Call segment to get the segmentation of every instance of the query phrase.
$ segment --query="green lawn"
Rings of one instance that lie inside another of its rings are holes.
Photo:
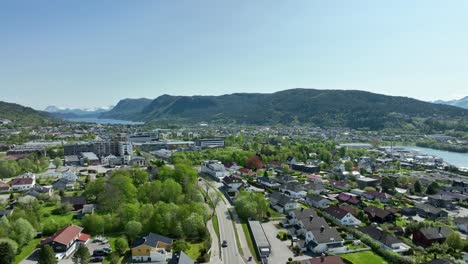
[[[258,255],[257,251],[255,247],[252,239],[251,234],[247,225],[247,223],[242,223],[242,227],[246,237],[247,242],[249,249],[254,256],[257,263],[258,263],[259,259],[260,259]]]
[[[395,226],[400,227],[406,227],[406,226],[408,223],[408,221],[402,218],[397,218],[395,222]]]
[[[361,252],[351,253],[339,255],[340,257],[349,261],[353,263],[354,264],[387,264],[387,262],[382,258],[376,254],[371,251],[363,251]]]
[[[220,239],[220,235],[219,224],[217,216],[218,215],[214,215],[212,218],[212,222],[214,230],[218,238],[219,239]]]
[[[27,257],[35,250],[37,245],[39,244],[41,239],[32,239],[28,244],[23,247],[22,248],[20,254],[16,255],[13,263],[16,264],[20,262]]]
[[[62,215],[53,215],[52,212],[56,207],[57,206],[48,206],[46,207],[42,207],[39,212],[41,217],[41,225],[45,225],[44,224],[51,219],[52,219],[57,223],[59,227],[63,227],[68,225],[72,223],[75,224],[79,225],[81,223],[77,220],[73,218],[75,214],[76,213],[70,212],[69,213]]]
[[[196,260],[200,255],[200,251],[203,247],[204,242],[199,242],[201,243],[188,243],[189,245],[189,249],[185,252],[191,259]]]

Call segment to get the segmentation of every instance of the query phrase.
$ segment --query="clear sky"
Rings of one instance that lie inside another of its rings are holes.
[[[359,1],[309,0],[277,1],[273,0],[192,0],[188,1],[170,0],[127,0],[36,1],[11,0],[0,2],[0,100],[18,103],[40,109],[50,105],[70,107],[92,107],[114,104],[123,98],[156,97],[163,94],[182,95],[216,95],[237,92],[271,92],[297,87],[327,89],[357,89],[392,95],[400,95],[426,100],[461,98],[468,95],[468,1],[462,0],[438,1],[426,0]]]

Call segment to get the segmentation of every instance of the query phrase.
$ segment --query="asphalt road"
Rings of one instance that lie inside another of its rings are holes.
[[[232,220],[229,214],[229,210],[230,206],[223,196],[223,200],[219,202],[216,208],[216,214],[218,218],[220,233],[220,244],[225,240],[227,241],[227,247],[221,248],[221,260],[212,259],[211,263],[237,264],[245,263],[245,262],[240,254],[237,246],[235,233]],[[216,191],[212,188],[210,186],[209,191],[211,193]],[[204,181],[203,184],[207,184]]]

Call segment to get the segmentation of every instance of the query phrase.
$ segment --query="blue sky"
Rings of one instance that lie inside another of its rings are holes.
[[[0,2],[0,100],[18,103],[40,109],[50,105],[73,107],[92,107],[114,104],[123,98],[156,97],[163,94],[184,95],[215,95],[239,92],[270,92],[298,87],[326,89],[357,89],[392,95],[408,96],[424,100],[461,98],[468,95],[468,36],[466,29],[468,22],[468,1],[397,0],[391,1],[333,1],[296,0],[292,1],[258,0],[147,1],[87,0],[75,1],[16,0]]]

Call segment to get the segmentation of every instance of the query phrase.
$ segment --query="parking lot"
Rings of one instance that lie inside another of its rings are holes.
[[[274,223],[278,222],[268,222],[266,223],[262,223],[262,226],[271,246],[271,251],[270,255],[268,259],[268,263],[275,264],[283,264],[287,262],[289,257],[291,257],[295,260],[301,260],[308,259],[311,257],[306,255],[297,257],[295,257],[292,251],[287,246],[290,245],[290,241],[282,241],[275,237],[281,231],[275,227]]]
[[[86,245],[90,253],[90,255],[92,255],[94,250],[102,249],[110,246],[108,242],[104,243],[99,242],[95,242],[91,239],[84,245]],[[29,257],[19,263],[23,264],[33,264],[37,263],[38,257],[38,250],[35,250]],[[73,254],[72,254],[67,258],[63,259],[58,262],[60,264],[73,264],[72,258]],[[96,262],[94,263],[98,263],[100,262]]]

